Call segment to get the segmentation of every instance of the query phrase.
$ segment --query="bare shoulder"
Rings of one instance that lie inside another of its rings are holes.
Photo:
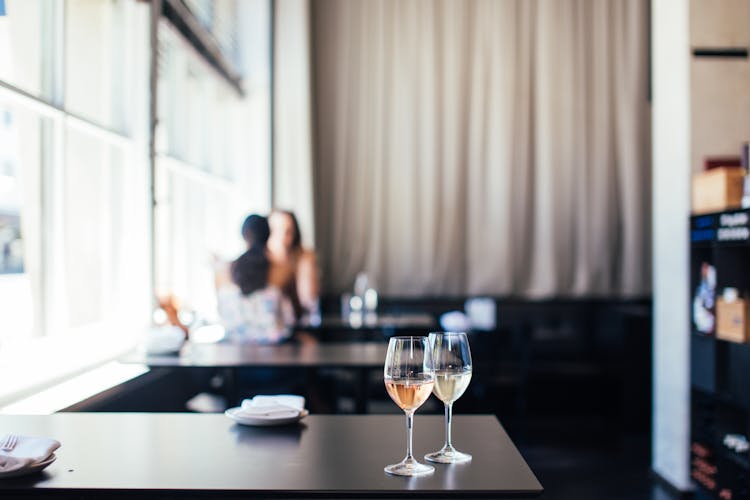
[[[299,256],[298,263],[302,265],[314,265],[317,261],[317,253],[313,250],[307,249],[303,249]]]

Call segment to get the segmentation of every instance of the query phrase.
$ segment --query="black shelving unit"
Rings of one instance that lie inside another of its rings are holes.
[[[691,315],[691,446],[690,459],[691,475],[696,485],[696,499],[750,499],[750,452],[739,453],[724,445],[724,437],[728,434],[739,434],[750,438],[750,343],[735,343],[716,338],[715,333],[700,333]],[[704,264],[712,265],[716,273],[716,299],[725,287],[733,287],[746,297],[750,290],[750,209],[691,216],[690,264],[691,282],[691,313],[694,307],[693,300],[701,281]]]

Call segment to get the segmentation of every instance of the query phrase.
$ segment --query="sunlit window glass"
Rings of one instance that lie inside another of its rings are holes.
[[[0,316],[0,343],[36,334],[40,331],[41,325],[39,313],[41,309],[40,270],[40,214],[39,189],[41,158],[41,144],[43,121],[32,113],[24,111],[0,101],[0,307],[3,312]]]
[[[128,41],[123,5],[123,1],[79,0],[67,0],[65,4],[66,25],[65,36],[65,99],[67,110],[118,131],[125,131],[123,102],[125,98],[126,67],[125,52]]]
[[[50,66],[45,64],[45,52],[50,52],[51,16],[54,6],[50,0],[6,0],[5,16],[0,16],[0,80],[5,82],[35,96],[47,96],[50,92],[49,82],[51,70]]]

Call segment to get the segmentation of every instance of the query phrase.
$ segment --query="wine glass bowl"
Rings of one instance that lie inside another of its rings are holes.
[[[384,369],[384,381],[387,392],[391,398],[406,413],[407,441],[407,450],[406,457],[399,463],[386,466],[384,469],[386,473],[407,476],[416,476],[434,473],[434,467],[420,463],[412,455],[412,433],[414,412],[428,399],[434,387],[435,377],[431,350],[426,337],[391,337],[389,344]]]
[[[469,384],[472,376],[472,362],[468,339],[465,333],[459,332],[435,332],[429,334],[428,340],[432,354],[435,373],[434,394],[445,404],[445,443],[442,449],[436,452],[425,455],[426,460],[439,463],[461,463],[470,461],[472,457],[468,454],[460,452],[453,447],[451,434],[452,406],[454,402],[462,396]]]

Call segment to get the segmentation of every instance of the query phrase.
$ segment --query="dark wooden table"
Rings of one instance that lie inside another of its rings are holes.
[[[338,368],[354,371],[356,378],[356,386],[355,408],[358,413],[367,413],[367,398],[370,391],[370,379],[369,374],[371,370],[382,370],[387,352],[387,344],[379,342],[321,342],[317,343],[287,343],[279,345],[260,345],[221,343],[211,344],[186,344],[178,355],[148,355],[141,351],[136,350],[119,359],[122,363],[146,365],[151,368],[224,368],[224,377],[227,384],[226,395],[229,401],[236,401],[238,394],[236,383],[238,370],[245,368],[266,368],[273,367],[306,368],[312,371],[323,368]]]
[[[383,471],[383,466],[402,460],[405,449],[405,418],[399,415],[357,416],[311,415],[297,425],[272,428],[242,427],[222,415],[189,414],[99,413],[60,413],[46,416],[0,416],[0,429],[15,433],[53,437],[62,442],[57,461],[41,473],[21,478],[0,480],[0,498],[16,498],[22,495],[77,498],[128,497],[138,493],[140,499],[176,497],[307,498],[349,498],[366,496],[370,498],[448,497],[461,498],[538,496],[543,488],[494,416],[455,416],[453,424],[455,446],[474,455],[471,463],[456,465],[437,465],[433,475],[417,478],[391,477]],[[414,436],[415,455],[419,457],[440,447],[443,439],[443,416],[418,415],[415,419]]]

